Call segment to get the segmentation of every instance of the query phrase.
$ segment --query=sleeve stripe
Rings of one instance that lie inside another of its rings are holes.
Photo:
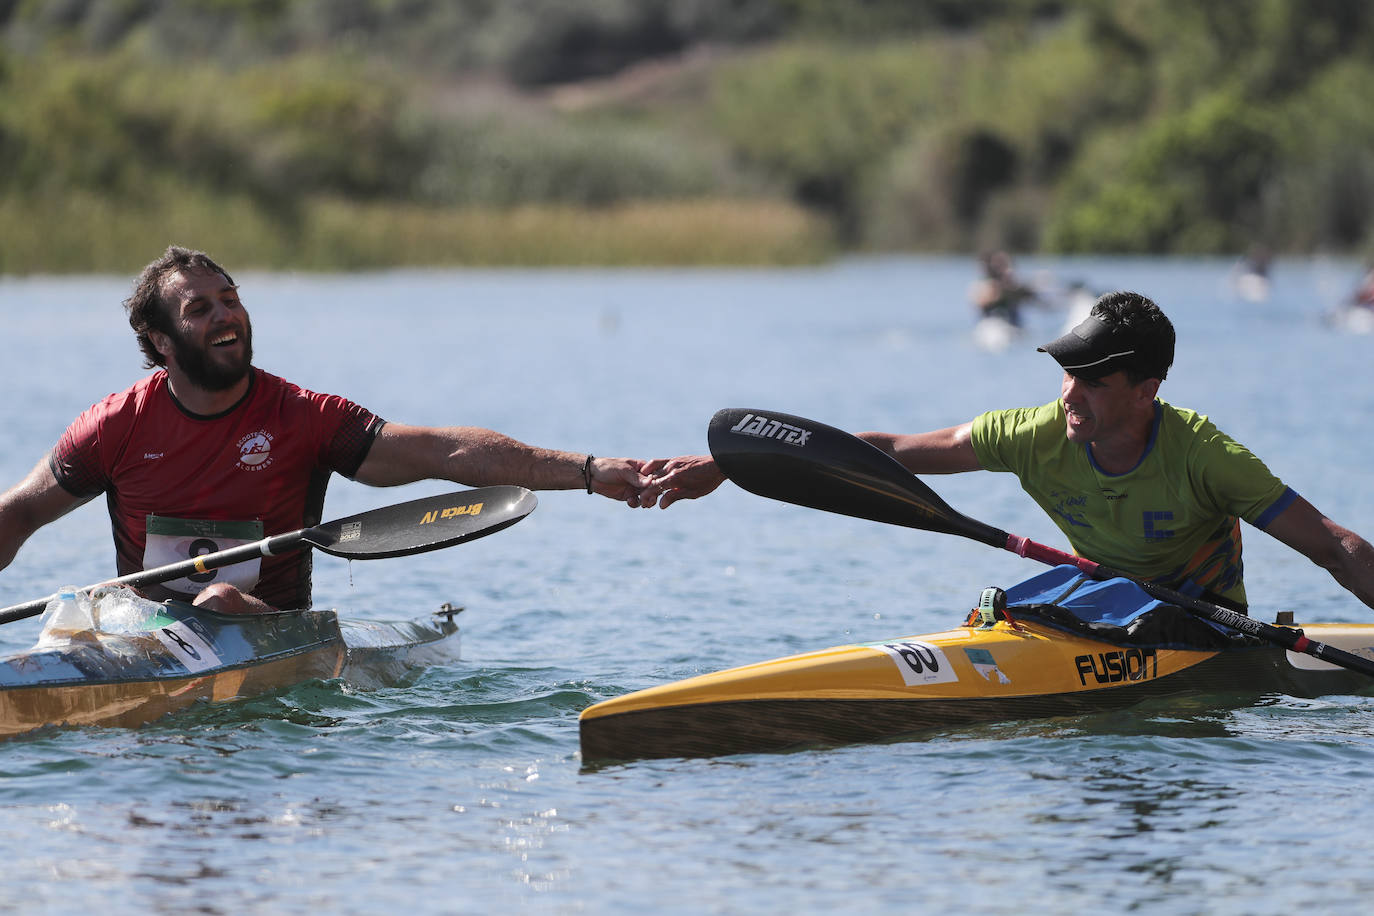
[[[1255,527],[1263,530],[1280,514],[1286,509],[1298,498],[1298,494],[1290,487],[1286,487],[1281,496],[1255,520]]]

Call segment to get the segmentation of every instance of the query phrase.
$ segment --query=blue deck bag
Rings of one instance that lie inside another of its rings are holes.
[[[1061,629],[1117,644],[1166,648],[1218,649],[1248,644],[1253,640],[1235,631],[1197,616],[1180,607],[1155,599],[1133,581],[1121,578],[1095,580],[1070,565],[1061,565],[1010,587],[1006,591],[1008,609],[1013,617],[1035,617]]]

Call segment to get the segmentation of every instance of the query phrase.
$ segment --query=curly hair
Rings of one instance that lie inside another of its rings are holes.
[[[169,335],[173,333],[171,309],[163,296],[165,281],[173,274],[197,270],[208,270],[220,274],[231,286],[234,282],[227,272],[203,252],[170,245],[162,256],[145,267],[135,282],[133,293],[123,304],[143,355],[145,369],[166,365],[166,359],[152,343],[149,332],[156,331]]]
[[[1135,384],[1150,378],[1165,379],[1174,359],[1175,343],[1175,332],[1171,322],[1155,302],[1138,293],[1122,291],[1108,293],[1100,297],[1093,306],[1090,314],[1123,331],[1134,341],[1137,353],[1131,364],[1125,368],[1128,378]]]

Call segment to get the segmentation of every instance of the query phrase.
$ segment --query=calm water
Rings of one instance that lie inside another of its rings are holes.
[[[1196,913],[1366,912],[1373,888],[1374,700],[1348,696],[1224,709],[1178,703],[1114,715],[970,729],[885,745],[582,769],[575,717],[590,702],[669,680],[809,649],[948,629],[989,584],[1011,584],[1041,567],[964,539],[878,525],[769,502],[726,485],[710,500],[638,512],[578,492],[544,493],[533,516],[494,537],[422,557],[353,563],[317,556],[316,602],[361,618],[404,620],[448,602],[465,605],[463,658],[395,688],[365,693],[331,681],[240,704],[197,710],[139,730],[69,730],[0,744],[0,909],[19,912],[418,913],[819,912],[823,911],[1004,913],[1091,910]],[[1031,336],[999,356],[974,348],[965,297],[970,261],[857,260],[815,270],[698,272],[479,272],[237,277],[255,323],[258,364],[309,387],[346,394],[397,422],[488,425],[540,445],[649,457],[703,450],[708,418],[724,406],[771,407],[852,429],[917,430],[961,422],[986,407],[1040,404],[1057,395],[1058,371],[1034,346],[1057,333],[1063,313],[1033,313]],[[1225,261],[1085,260],[1020,264],[1021,269],[1152,294],[1173,317],[1182,339],[1165,398],[1206,412],[1334,518],[1373,537],[1374,339],[1332,333],[1319,318],[1356,280],[1355,264],[1280,262],[1269,302],[1248,305],[1227,293]],[[119,307],[131,278],[0,280],[6,366],[0,478],[18,480],[82,408],[140,376],[139,357]],[[103,505],[96,501],[38,534],[0,578],[6,605],[107,576],[113,560]],[[1250,531],[1247,574],[1258,616],[1289,607],[1302,619],[1367,620],[1371,614],[1304,560]],[[1017,533],[1060,546],[1063,541],[1008,476],[968,475],[929,481],[959,511]],[[383,492],[336,479],[325,510],[330,518],[444,489],[430,484]],[[0,649],[31,645],[35,621],[0,628]]]

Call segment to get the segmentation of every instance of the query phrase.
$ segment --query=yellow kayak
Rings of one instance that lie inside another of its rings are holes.
[[[1069,632],[1033,615],[1003,618],[988,626],[975,623],[945,632],[837,647],[756,663],[643,690],[595,704],[580,714],[580,739],[584,762],[624,759],[707,756],[890,739],[978,723],[1072,715],[1118,709],[1160,696],[1215,693],[1278,694],[1307,697],[1359,693],[1374,687],[1370,677],[1302,654],[1255,641],[1208,649],[1116,644]],[[1374,624],[1308,624],[1302,628],[1309,638],[1374,659]]]

